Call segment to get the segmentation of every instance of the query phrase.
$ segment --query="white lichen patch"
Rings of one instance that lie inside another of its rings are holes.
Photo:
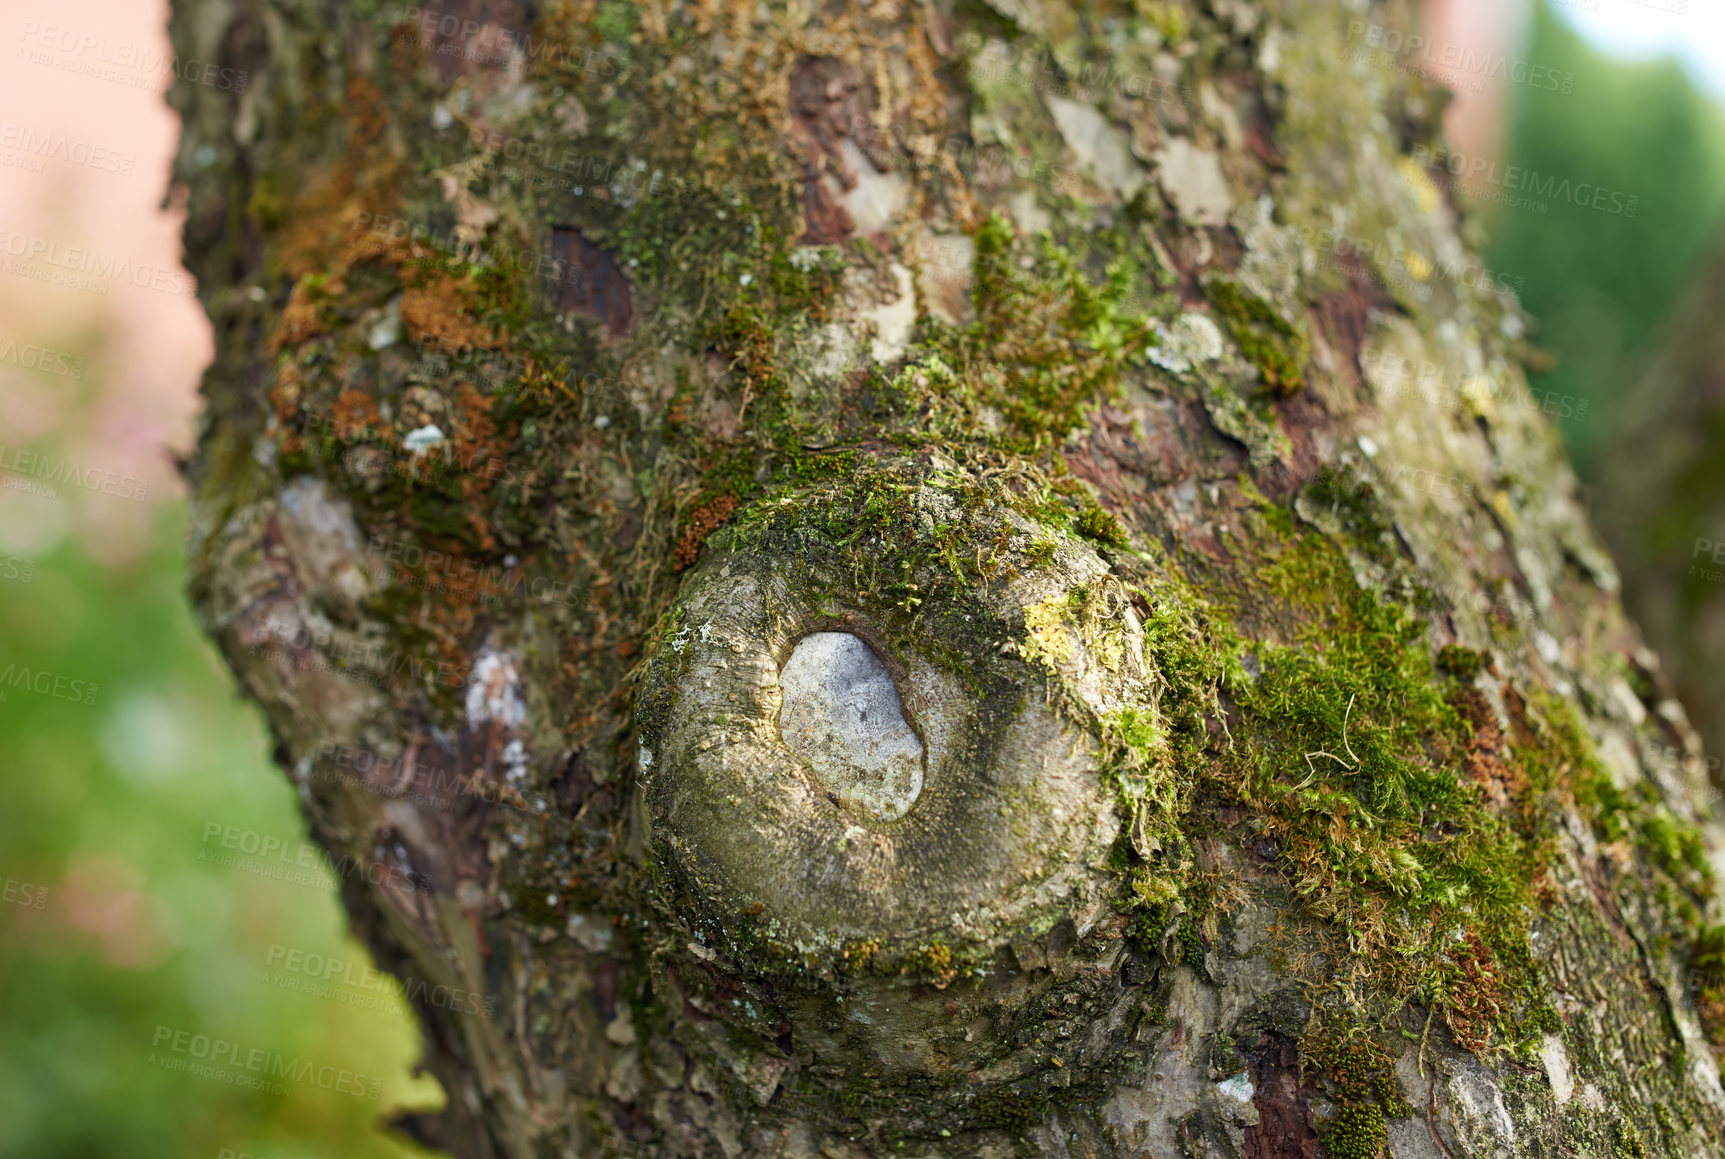
[[[1219,226],[1225,223],[1234,201],[1217,153],[1201,148],[1184,137],[1174,137],[1155,154],[1160,182],[1183,219],[1201,225]]]
[[[353,516],[351,504],[323,480],[312,476],[300,476],[282,490],[280,530],[296,569],[302,590],[321,601],[355,609],[370,593],[373,586],[364,569],[364,542]]]
[[[428,424],[409,432],[403,439],[404,448],[417,457],[446,442],[446,436],[437,426]]]
[[[1128,201],[1145,183],[1144,172],[1132,154],[1129,136],[1090,105],[1050,95],[1046,97],[1046,103],[1063,137],[1082,168],[1089,172],[1100,186]]]
[[[807,764],[823,787],[844,805],[880,820],[893,821],[903,817],[916,802],[923,785],[924,752],[922,743],[906,721],[900,698],[888,671],[866,642],[847,632],[815,632],[801,639],[779,675],[783,698],[779,725],[785,744]]]
[[[520,680],[513,660],[508,654],[487,650],[476,659],[466,692],[465,707],[469,726],[477,729],[489,721],[509,728],[518,726],[524,721],[526,712],[520,689]]]
[[[1562,1108],[1574,1095],[1574,1084],[1565,1048],[1560,1036],[1548,1033],[1544,1038],[1539,1054],[1544,1065],[1557,1105]]]
[[[925,230],[918,238],[913,249],[918,269],[916,290],[932,314],[951,325],[963,325],[970,313],[970,291],[972,286],[975,249],[973,239],[963,234],[939,235]]]
[[[1512,1144],[1517,1136],[1515,1123],[1506,1106],[1501,1088],[1490,1073],[1475,1060],[1470,1057],[1459,1062],[1447,1085],[1456,1123],[1464,1138],[1478,1143],[1483,1151],[1488,1148],[1494,1151],[1499,1144]]]
[[[850,171],[856,178],[856,184],[850,189],[838,188],[838,198],[850,215],[857,235],[864,236],[889,229],[908,200],[908,185],[903,175],[879,171],[850,137],[840,139],[840,146]]]
[[[367,343],[372,350],[382,350],[397,343],[402,335],[402,324],[400,314],[401,295],[394,296],[370,325],[367,332]]]
[[[1236,277],[1253,294],[1278,304],[1293,301],[1298,291],[1302,257],[1305,251],[1297,232],[1274,222],[1274,202],[1267,194],[1237,208],[1230,217],[1230,223],[1247,247]]]
[[[895,262],[890,267],[897,284],[897,300],[863,312],[863,316],[874,323],[875,335],[871,347],[871,354],[878,363],[889,363],[897,360],[907,347],[916,321],[916,301],[913,275],[905,266]]]
[[[1198,365],[1219,359],[1224,351],[1223,337],[1215,324],[1208,316],[1197,313],[1185,313],[1166,329],[1159,330],[1159,343],[1150,353],[1151,360],[1157,365],[1173,373],[1186,373]]]

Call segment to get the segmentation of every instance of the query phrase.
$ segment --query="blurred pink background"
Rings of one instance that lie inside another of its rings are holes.
[[[162,97],[171,79],[165,1],[151,0],[11,0],[0,20],[0,300],[0,441],[10,465],[21,448],[148,482],[147,503],[62,484],[55,499],[17,489],[0,489],[0,550],[36,558],[73,536],[96,560],[121,566],[149,545],[157,506],[184,493],[165,448],[185,453],[193,445],[197,379],[212,355],[210,328],[197,300],[107,277],[105,295],[53,284],[16,272],[17,248],[25,243],[87,248],[131,267],[180,271],[180,213],[162,207],[179,123]],[[82,380],[23,368],[6,344],[44,346],[86,359]],[[90,77],[66,65],[86,64],[109,74]]]

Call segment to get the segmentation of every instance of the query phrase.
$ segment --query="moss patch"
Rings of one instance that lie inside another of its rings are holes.
[[[1233,280],[1217,278],[1207,286],[1211,302],[1226,321],[1231,335],[1247,360],[1257,367],[1265,387],[1273,394],[1286,397],[1297,393],[1305,387],[1304,368],[1310,357],[1309,342],[1299,330],[1266,302]]]
[[[1393,1058],[1375,1039],[1351,1021],[1322,1014],[1314,1018],[1299,1043],[1303,1063],[1323,1073],[1338,1105],[1335,1114],[1319,1129],[1332,1159],[1379,1159],[1388,1141],[1385,1118],[1410,1115],[1412,1109],[1401,1096],[1393,1072]]]

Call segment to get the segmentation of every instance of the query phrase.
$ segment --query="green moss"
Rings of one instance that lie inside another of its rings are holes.
[[[1189,965],[1200,978],[1209,980],[1209,973],[1204,963],[1205,945],[1197,924],[1189,915],[1181,923],[1175,934],[1175,942],[1180,948],[1179,961]]]
[[[1079,534],[1108,546],[1125,547],[1128,542],[1126,533],[1115,516],[1092,504],[1081,509],[1076,518],[1075,527]]]
[[[1626,1120],[1615,1125],[1614,1149],[1613,1154],[1623,1159],[1651,1159],[1653,1152],[1634,1123]]]
[[[1702,928],[1697,934],[1694,958],[1694,969],[1697,978],[1704,990],[1725,988],[1725,923],[1713,923]]]
[[[1424,647],[1424,618],[1356,586],[1339,550],[1309,537],[1288,547],[1264,572],[1299,610],[1296,642],[1260,649],[1263,674],[1239,700],[1246,738],[1222,775],[1226,790],[1257,813],[1256,829],[1279,844],[1279,861],[1313,912],[1336,925],[1358,951],[1388,955],[1379,968],[1392,988],[1420,994],[1437,1004],[1457,1038],[1479,1049],[1492,1042],[1526,1046],[1530,1016],[1544,1007],[1544,986],[1525,941],[1526,916],[1536,908],[1534,888],[1549,855],[1551,825],[1538,794],[1551,786],[1532,779],[1511,791],[1507,809],[1488,809],[1480,787],[1464,769],[1472,730],[1450,701],[1452,685],[1438,676]]]
[[[1383,1110],[1375,1105],[1342,1105],[1321,1131],[1321,1136],[1332,1159],[1380,1159],[1388,1140]]]
[[[1507,787],[1507,801],[1492,806],[1468,769],[1474,728],[1452,702],[1478,654],[1444,653],[1445,665],[1434,666],[1421,613],[1357,583],[1347,553],[1380,546],[1388,523],[1370,489],[1340,475],[1325,475],[1300,500],[1333,516],[1333,536],[1267,517],[1252,537],[1262,554],[1243,578],[1209,588],[1210,602],[1196,597],[1196,585],[1174,576],[1141,589],[1147,656],[1161,680],[1154,714],[1118,713],[1101,729],[1118,753],[1108,771],[1129,817],[1139,818],[1152,845],[1151,861],[1127,870],[1138,940],[1154,943],[1171,912],[1182,914],[1175,939],[1187,961],[1200,959],[1203,899],[1182,849],[1194,832],[1193,802],[1209,792],[1245,812],[1244,837],[1268,850],[1309,913],[1368,961],[1387,1009],[1415,1000],[1433,1004],[1459,1040],[1476,1049],[1528,1050],[1552,1021],[1542,975],[1525,939],[1554,834],[1543,796],[1555,786],[1555,766],[1526,770]],[[1670,836],[1664,846],[1677,863],[1689,865],[1689,843]],[[1370,1134],[1365,1111],[1353,1130]]]
[[[1663,916],[1665,927],[1678,932],[1685,944],[1649,947],[1656,951],[1672,951],[1687,960],[1704,1029],[1716,1047],[1725,1047],[1725,928],[1706,921],[1710,899],[1717,895],[1718,884],[1700,832],[1693,824],[1674,815],[1661,801],[1657,789],[1646,781],[1621,789],[1603,765],[1571,704],[1549,694],[1536,694],[1529,699],[1539,712],[1544,726],[1525,748],[1526,760],[1541,767],[1566,769],[1576,803],[1604,841],[1625,843],[1636,852],[1636,864],[1646,893]]]
[[[518,884],[511,894],[512,908],[524,915],[529,922],[536,925],[561,927],[568,917],[566,911],[551,901],[552,894],[542,887],[530,884]]]
[[[1437,661],[1438,666],[1460,680],[1465,681],[1469,680],[1488,665],[1490,658],[1486,653],[1455,644],[1448,644],[1439,650]]]
[[[638,13],[633,5],[619,0],[605,0],[598,7],[597,15],[594,20],[594,27],[606,41],[619,44],[627,44],[639,23]]]
[[[975,1116],[980,1126],[1016,1133],[1024,1131],[1033,1126],[1040,1120],[1044,1111],[1043,1101],[1035,1093],[1024,1094],[1011,1087],[997,1087],[978,1096],[973,1104]]]
[[[982,957],[974,947],[957,945],[942,937],[937,936],[903,954],[893,963],[885,962],[878,958],[874,959],[877,969],[890,969],[896,966],[896,972],[902,975],[910,975],[944,990],[954,979],[976,977],[983,967]]]
[[[1155,334],[1136,288],[1145,278],[1130,230],[1086,236],[1084,253],[1058,244],[1048,236],[1020,242],[1008,220],[997,212],[974,231],[973,297],[977,319],[961,328],[926,320],[901,373],[877,372],[873,391],[886,405],[879,417],[903,416],[917,440],[937,438],[946,443],[978,441],[1028,456],[1047,453],[1068,430],[1085,425],[1085,408],[1115,395],[1120,374],[1154,346]],[[994,434],[984,419],[985,407],[1005,418],[1008,429]]]
[[[830,305],[836,296],[843,273],[848,264],[844,251],[836,246],[790,248],[775,244],[770,232],[766,241],[769,248],[767,285],[780,311],[804,313],[814,320],[823,321],[828,317]]]
[[[1301,511],[1334,535],[1338,546],[1356,550],[1380,565],[1393,566],[1399,559],[1399,550],[1393,524],[1373,482],[1345,467],[1325,463],[1301,495],[1299,505]]]
[[[1379,1159],[1387,1143],[1386,1118],[1410,1115],[1411,1109],[1401,1096],[1393,1071],[1393,1056],[1348,1017],[1327,1012],[1315,1017],[1300,1041],[1301,1057],[1306,1064],[1322,1072],[1329,1082],[1338,1105],[1335,1115],[1319,1130],[1332,1159]]]
[[[1161,36],[1165,43],[1178,46],[1186,39],[1191,30],[1190,21],[1185,8],[1181,4],[1144,0],[1136,0],[1134,6],[1139,14],[1152,25]]]
[[[1232,280],[1217,278],[1206,287],[1210,300],[1228,324],[1230,334],[1246,358],[1258,368],[1265,386],[1271,393],[1286,397],[1297,393],[1305,387],[1304,367],[1310,356],[1309,343],[1299,331],[1266,302]]]

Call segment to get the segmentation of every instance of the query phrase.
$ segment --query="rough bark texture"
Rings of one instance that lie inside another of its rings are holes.
[[[462,1156],[1573,1156],[1725,1154],[1725,1101],[1713,1048],[1725,1008],[1714,874],[1722,845],[1690,728],[1624,614],[1557,441],[1537,413],[1499,403],[1522,383],[1514,305],[1479,295],[1452,205],[1410,154],[1432,138],[1442,98],[1418,77],[1350,56],[1366,23],[1405,27],[1405,6],[1281,0],[1072,8],[1047,0],[811,5],[450,0],[427,12],[313,0],[178,0],[176,50],[250,74],[244,93],[181,82],[188,249],[218,335],[193,486],[192,595],[209,632],[269,720],[318,840],[361,865],[343,899],[385,967],[491,997],[496,1017],[425,1005],[426,1064],[448,1091],[447,1111],[404,1126]],[[817,671],[819,721],[786,742],[779,671],[812,632],[858,636],[890,675],[906,738],[872,664]],[[874,730],[920,766],[884,773],[864,740],[823,764],[805,749]],[[1428,362],[1454,390],[1421,390]]]

